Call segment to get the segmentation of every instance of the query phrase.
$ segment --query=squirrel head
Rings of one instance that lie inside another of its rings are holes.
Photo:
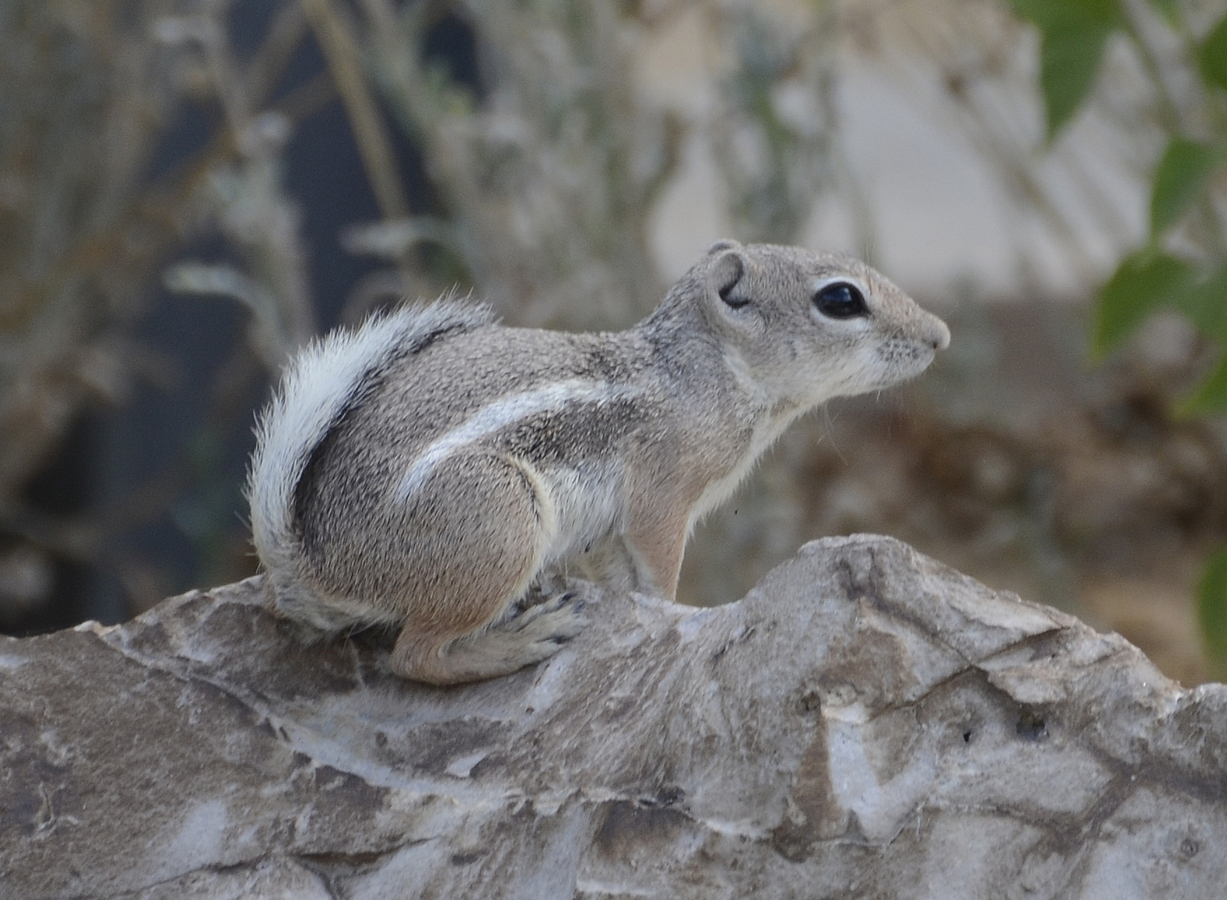
[[[774,396],[808,408],[834,396],[847,396],[884,388],[920,374],[950,341],[949,329],[940,319],[925,311],[882,275],[854,258],[773,245],[744,245],[727,239],[716,243],[679,284],[687,301],[697,305],[709,329],[717,336],[728,364],[741,376]]]

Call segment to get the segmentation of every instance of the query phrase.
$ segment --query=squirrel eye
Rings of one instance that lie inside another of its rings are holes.
[[[860,316],[867,316],[869,311],[861,291],[852,284],[845,282],[832,282],[818,291],[813,300],[815,306],[823,315],[836,319],[845,319]]]

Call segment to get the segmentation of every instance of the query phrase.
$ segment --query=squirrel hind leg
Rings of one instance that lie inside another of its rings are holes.
[[[491,627],[455,638],[440,640],[438,636],[415,633],[408,624],[400,635],[392,652],[391,663],[394,672],[407,679],[438,685],[450,685],[480,681],[507,675],[552,656],[582,628],[581,603],[569,592],[551,598]]]
[[[406,679],[440,685],[457,684],[498,677],[547,658],[580,629],[579,610],[567,594],[555,597],[508,617],[507,612],[523,597],[541,570],[554,537],[555,515],[533,472],[505,456],[480,452],[457,452],[433,466],[427,477],[418,480],[413,497],[405,498],[415,517],[425,513],[431,518],[432,547],[422,548],[435,577],[415,579],[413,602],[389,659],[394,673]],[[469,511],[479,499],[486,513],[475,518]]]

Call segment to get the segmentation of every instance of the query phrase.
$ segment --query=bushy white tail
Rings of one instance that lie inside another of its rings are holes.
[[[463,332],[495,321],[492,311],[484,305],[447,298],[428,305],[407,305],[387,314],[372,316],[355,331],[339,329],[306,347],[288,364],[277,392],[260,415],[256,427],[257,441],[246,484],[255,548],[266,573],[269,602],[277,612],[330,633],[369,623],[369,606],[366,618],[347,611],[344,598],[321,598],[312,588],[294,518],[294,495],[313,452],[347,408],[360,399],[392,361],[417,351],[444,333]]]

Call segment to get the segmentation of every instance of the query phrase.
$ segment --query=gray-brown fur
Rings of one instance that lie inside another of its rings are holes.
[[[572,563],[612,586],[673,595],[684,543],[695,520],[729,495],[757,458],[792,419],[833,396],[878,389],[919,373],[948,339],[946,327],[861,262],[790,248],[721,242],[681,279],[649,319],[624,333],[570,334],[500,327],[483,312],[447,305],[400,312],[368,332],[328,340],[299,361],[264,418],[249,486],[256,544],[270,577],[270,605],[280,613],[331,630],[370,622],[400,627],[391,665],[403,677],[443,684],[493,677],[547,657],[580,626],[565,596],[507,616],[542,571]],[[814,287],[830,277],[857,286],[868,306],[865,316],[831,318],[817,311]]]

